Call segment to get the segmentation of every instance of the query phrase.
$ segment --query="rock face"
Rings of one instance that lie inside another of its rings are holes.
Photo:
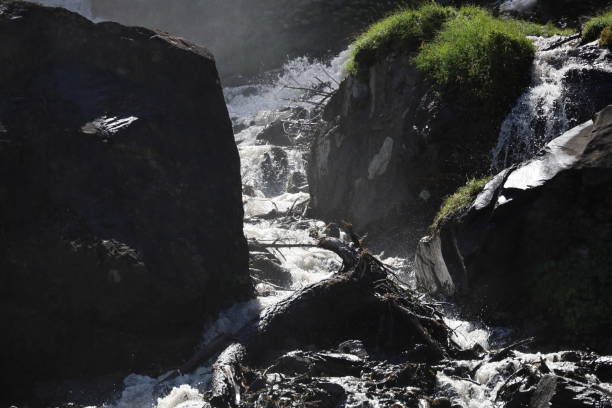
[[[5,384],[18,395],[36,379],[83,377],[118,370],[155,371],[193,351],[205,320],[230,303],[250,296],[247,247],[243,232],[239,159],[213,58],[204,49],[154,31],[108,23],[95,24],[66,10],[46,8],[22,2],[0,1],[0,176],[0,225],[1,317],[5,330],[0,345]]]
[[[466,107],[459,96],[448,96],[443,99],[435,95],[430,84],[410,63],[410,56],[392,56],[372,67],[367,80],[354,77],[345,80],[325,111],[323,124],[313,144],[308,170],[313,210],[316,216],[335,221],[347,219],[359,229],[371,231],[381,226],[409,226],[416,231],[425,232],[424,220],[430,220],[439,207],[441,198],[465,182],[465,177],[486,171],[488,165],[487,152],[494,144],[496,135],[503,118],[485,114],[481,106]]]
[[[546,341],[563,344],[569,342],[610,350],[610,333],[612,310],[612,281],[610,248],[612,241],[612,104],[598,114],[595,119],[577,127],[554,140],[534,159],[503,171],[488,184],[465,215],[442,226],[440,232],[422,241],[416,257],[417,281],[430,292],[456,297],[471,309],[482,313],[492,323],[517,325],[524,331],[537,334]]]

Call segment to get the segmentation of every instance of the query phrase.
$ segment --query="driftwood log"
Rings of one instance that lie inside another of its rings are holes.
[[[379,261],[360,246],[360,242],[356,239],[349,245],[336,238],[322,238],[316,246],[336,253],[343,261],[343,267],[334,277],[316,283],[299,290],[268,309],[260,320],[254,321],[234,336],[221,335],[207,345],[177,372],[189,372],[218,354],[216,361],[213,365],[213,383],[211,404],[216,407],[233,407],[239,404],[241,396],[241,366],[262,367],[286,351],[312,346],[319,348],[331,347],[349,339],[358,339],[380,354],[409,350],[417,346],[422,359],[428,361],[437,361],[449,356],[455,348],[450,341],[451,331],[432,307],[421,303],[411,292],[401,288],[388,277],[390,271]],[[277,248],[297,246],[293,244],[272,243],[269,247]]]

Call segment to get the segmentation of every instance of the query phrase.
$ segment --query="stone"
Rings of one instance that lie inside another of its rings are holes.
[[[279,264],[280,263],[271,257],[264,254],[252,254],[250,257],[250,261],[251,273],[259,279],[269,282],[282,287],[289,288],[292,282],[291,272]]]
[[[0,146],[0,259],[2,308],[0,317],[9,335],[0,340],[0,359],[7,374],[1,378],[6,398],[31,397],[30,391],[37,380],[83,378],[118,372],[140,372],[155,375],[180,362],[197,345],[203,323],[234,302],[247,299],[253,294],[248,272],[248,251],[242,228],[243,215],[238,154],[213,57],[207,51],[181,39],[143,28],[129,28],[113,23],[95,24],[66,10],[47,8],[22,1],[0,1],[0,119],[3,131]],[[41,400],[34,406],[48,406]]]
[[[308,185],[307,178],[302,172],[296,171],[290,174],[288,179],[287,186],[287,192],[295,194],[303,191],[307,189]]]
[[[290,136],[286,133],[283,121],[279,120],[270,124],[263,129],[260,134],[257,135],[257,140],[262,141],[275,146],[290,146],[294,144]]]
[[[269,197],[277,195],[283,192],[286,186],[287,180],[289,173],[289,164],[287,152],[279,147],[274,147],[264,154],[264,155],[261,165],[263,181],[263,191],[266,196]]]
[[[359,231],[366,231],[375,238],[377,232],[392,227],[402,227],[414,231],[413,251],[419,236],[426,232],[427,224],[438,209],[443,197],[465,182],[465,174],[477,174],[487,171],[489,150],[493,147],[498,129],[504,118],[485,114],[481,106],[467,106],[458,95],[448,95],[443,98],[436,94],[428,81],[410,62],[411,55],[392,55],[374,65],[369,72],[369,78],[349,77],[342,84],[325,109],[322,122],[312,145],[307,171],[312,201],[313,216],[329,221],[345,220],[351,222]]]
[[[467,213],[443,225],[433,236],[422,240],[417,252],[415,264],[417,283],[432,293],[445,296],[453,296],[470,310],[481,315],[491,324],[515,326],[527,335],[536,335],[542,343],[558,346],[578,344],[609,352],[609,330],[612,313],[612,276],[609,265],[612,261],[609,250],[612,241],[612,109],[612,104],[598,113],[594,119],[576,127],[551,142],[533,159],[503,171],[490,182],[476,199]]]

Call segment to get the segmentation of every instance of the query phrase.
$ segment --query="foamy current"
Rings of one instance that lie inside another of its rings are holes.
[[[579,72],[584,69],[612,72],[608,57],[610,52],[603,48],[597,48],[595,58],[587,53],[588,58],[584,58],[576,50],[576,44],[571,42],[549,49],[564,38],[557,36],[549,38],[530,37],[538,49],[532,67],[532,83],[528,90],[521,96],[502,124],[497,144],[492,152],[492,164],[494,169],[501,169],[513,164],[532,158],[542,147],[552,140],[578,124],[572,121],[570,115],[566,110],[566,98],[570,97],[565,92],[565,81],[567,74],[571,71]]]

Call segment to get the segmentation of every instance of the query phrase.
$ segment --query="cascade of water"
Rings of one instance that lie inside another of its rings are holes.
[[[286,180],[272,178],[278,189],[269,189],[270,176],[262,164],[270,161],[274,149],[284,153],[283,166],[287,172],[305,173],[304,155],[307,143],[295,143],[287,148],[263,144],[256,138],[266,126],[291,117],[288,109],[300,108],[312,114],[312,106],[322,100],[323,95],[306,96],[308,92],[298,88],[309,88],[326,81],[333,90],[344,77],[343,68],[348,53],[344,52],[329,65],[299,58],[287,64],[274,80],[268,83],[226,89],[225,93],[229,111],[236,130],[235,138],[240,152],[243,183],[248,194],[243,195],[245,210],[244,232],[248,239],[302,243],[314,242],[310,234],[311,230],[319,230],[325,225],[321,221],[303,218],[298,221],[287,222],[284,217],[291,209],[310,199],[306,189],[298,192],[288,192]],[[282,290],[259,282],[256,289],[259,295],[256,299],[234,306],[222,313],[204,332],[202,340],[203,345],[221,333],[236,333],[246,324],[266,312],[266,308],[275,304],[299,288],[329,276],[339,268],[340,261],[331,253],[314,248],[289,248],[279,250],[278,260],[291,274],[292,285],[290,289]],[[481,363],[477,368],[478,361],[462,361],[466,371],[476,370],[476,381],[464,380],[440,371],[437,375],[436,395],[449,397],[455,406],[489,408],[500,406],[496,401],[497,393],[516,369],[526,362],[545,360],[553,369],[569,369],[556,362],[559,356],[516,353],[502,361]],[[116,408],[139,407],[178,408],[207,407],[203,395],[210,388],[211,366],[203,365],[194,371],[167,381],[133,374],[125,379],[121,398],[112,405]],[[559,114],[554,109],[562,93],[560,79],[565,62],[560,67],[554,60],[563,56],[540,51],[534,69],[534,76],[539,82],[523,97],[506,121],[496,158],[504,154],[509,157],[510,148],[516,145],[515,137],[525,131],[531,131],[531,123],[552,114]],[[450,312],[445,322],[454,331],[454,340],[466,349],[479,345],[488,349],[492,331],[477,324],[454,318]],[[386,406],[372,397],[367,384],[355,377],[336,377],[328,380],[342,386],[348,394],[344,407],[369,407]],[[394,266],[405,267],[410,264],[401,258],[382,260]],[[302,136],[299,130],[292,137],[298,142]],[[423,401],[418,406],[428,407],[430,403]]]
[[[530,10],[534,8],[537,4],[537,0],[507,0],[500,5],[500,11],[512,11],[522,13]]]
[[[550,38],[532,37],[537,49],[532,69],[532,85],[520,98],[502,124],[497,144],[492,152],[492,160],[493,168],[500,169],[532,157],[548,142],[578,124],[566,108],[569,102],[565,82],[570,71],[599,70],[603,72],[612,72],[612,67],[608,61],[609,51],[602,48],[595,51],[597,55],[592,52],[582,52],[571,42],[549,49],[561,39],[558,35]],[[586,101],[572,101],[574,103]]]

